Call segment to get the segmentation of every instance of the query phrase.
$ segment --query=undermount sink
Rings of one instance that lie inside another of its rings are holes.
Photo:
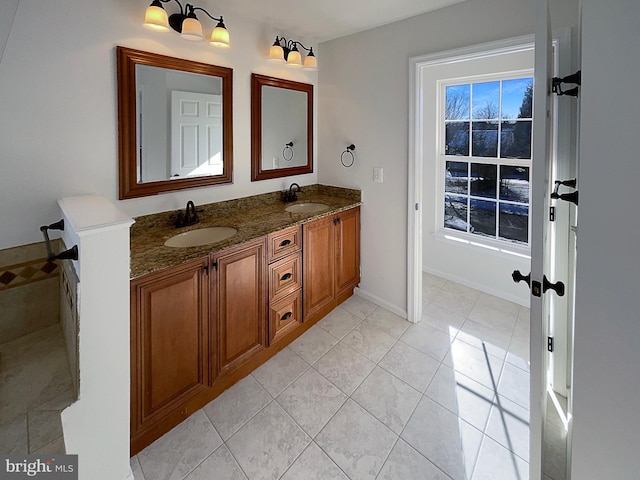
[[[165,242],[165,246],[172,247],[191,247],[204,245],[218,242],[226,239],[236,234],[237,233],[237,229],[229,227],[207,227],[204,228],[193,230],[175,235],[170,238]]]
[[[321,212],[330,208],[329,205],[322,203],[307,202],[305,203],[301,203],[295,204],[285,208],[285,211],[292,213],[314,213]]]

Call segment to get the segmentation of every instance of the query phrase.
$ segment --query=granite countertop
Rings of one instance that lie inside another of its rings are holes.
[[[130,247],[131,253],[130,278],[133,279],[241,244],[277,231],[349,209],[361,204],[361,191],[321,185],[303,186],[296,202],[284,203],[280,200],[280,192],[275,192],[222,202],[196,206],[200,223],[178,229],[173,225],[178,211],[164,212],[138,217],[135,224],[131,227]],[[165,241],[176,234],[207,227],[215,226],[232,227],[237,229],[237,233],[228,239],[212,244],[193,247],[176,248],[164,246]],[[286,207],[297,203],[315,202],[328,204],[330,209],[317,213],[295,214],[284,211]]]

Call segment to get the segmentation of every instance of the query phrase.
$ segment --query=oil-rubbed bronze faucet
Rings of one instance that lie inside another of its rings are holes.
[[[193,201],[189,200],[187,203],[185,213],[179,212],[175,223],[175,227],[178,228],[195,224],[199,223],[199,220],[194,203]]]
[[[283,202],[292,202],[297,200],[297,193],[303,192],[300,186],[296,183],[292,183],[288,191],[285,191],[281,192],[281,198]],[[294,187],[296,187],[296,191],[292,191]]]

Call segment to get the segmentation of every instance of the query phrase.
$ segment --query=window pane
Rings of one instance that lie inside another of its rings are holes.
[[[477,83],[472,84],[472,95],[473,99],[472,106],[472,119],[483,119],[485,120],[498,119],[499,115],[499,104],[500,81],[495,82]]]
[[[470,199],[470,214],[471,232],[480,235],[486,235],[495,237],[496,233],[496,202],[492,201]]]
[[[470,84],[446,87],[446,97],[445,120],[468,120],[470,115]]]
[[[506,204],[500,203],[499,225],[499,237],[523,243],[528,243],[528,206]]]
[[[445,195],[444,223],[444,227],[466,232],[467,230],[467,197],[461,197],[450,195]]]
[[[528,118],[532,118],[533,78],[521,78],[523,79],[505,80],[502,84],[502,119]]]
[[[529,203],[529,191],[530,187],[529,178],[529,167],[509,166],[500,166],[500,199],[524,203]]]
[[[446,164],[445,189],[446,192],[462,194],[467,194],[468,190],[468,163],[464,162],[455,162],[447,161]]]
[[[447,122],[446,124],[445,155],[469,156],[469,122]]]
[[[501,142],[500,146],[501,152],[501,158],[508,158],[531,159],[531,153],[532,120],[525,120],[523,121],[516,121],[502,122],[501,129]]]
[[[495,199],[496,198],[497,172],[497,166],[494,165],[471,163],[471,195]]]
[[[497,157],[498,131],[498,122],[473,122],[472,141],[472,155],[480,157]]]

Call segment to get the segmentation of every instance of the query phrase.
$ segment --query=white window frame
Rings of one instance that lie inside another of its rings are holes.
[[[437,81],[438,100],[437,105],[437,152],[436,173],[438,181],[436,194],[437,196],[434,235],[443,240],[461,242],[473,246],[497,252],[530,258],[531,220],[530,204],[531,200],[531,184],[529,190],[528,240],[526,245],[518,243],[460,231],[444,227],[445,185],[446,161],[455,161],[500,165],[527,166],[531,171],[532,159],[503,158],[499,157],[449,156],[444,154],[445,140],[445,124],[446,86],[478,83],[502,80],[509,80],[534,76],[534,68],[528,69],[515,70],[463,77],[443,79]],[[498,191],[495,203],[500,203]],[[495,224],[498,225],[498,217]],[[470,192],[466,195],[471,196]]]

